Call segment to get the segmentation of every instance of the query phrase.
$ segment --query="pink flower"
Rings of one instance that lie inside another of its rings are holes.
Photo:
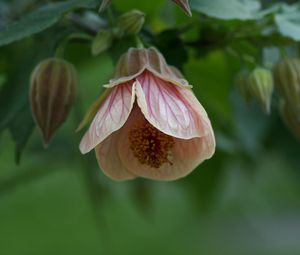
[[[80,144],[81,153],[86,153],[94,149],[100,167],[106,175],[115,180],[123,180],[141,177],[159,180],[174,180],[185,176],[195,169],[199,164],[213,155],[215,150],[215,137],[209,119],[204,109],[194,95],[189,84],[174,67],[168,66],[163,56],[154,48],[144,49],[136,49],[132,48],[120,58],[115,75],[107,86],[109,92],[102,104]]]

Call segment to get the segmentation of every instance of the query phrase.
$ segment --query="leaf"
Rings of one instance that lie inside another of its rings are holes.
[[[37,44],[30,43],[32,44],[20,45],[16,45],[7,49],[7,54],[2,54],[3,60],[7,65],[7,69],[8,75],[5,83],[0,91],[0,132],[6,129],[9,129],[16,144],[16,158],[17,164],[20,159],[22,151],[33,129],[33,120],[30,111],[28,91],[30,74],[36,64],[44,58],[49,56],[51,52],[48,47],[39,48]],[[53,39],[53,34],[48,32],[47,37]]]
[[[275,21],[279,31],[283,36],[288,37],[296,41],[300,41],[300,5],[298,4],[299,5],[294,5],[290,6],[286,5],[287,6],[283,6],[283,10],[282,13],[276,14],[275,17]]]
[[[27,81],[23,84],[15,79],[12,80],[0,91],[0,117],[1,115],[0,124],[0,132],[9,127],[16,145],[16,163],[18,164],[20,160],[21,153],[34,127],[32,118],[30,113],[30,109],[28,101],[28,94],[26,90],[28,86]],[[18,83],[14,88],[12,84],[14,81]]]
[[[0,46],[8,44],[22,39],[42,31],[50,27],[60,20],[61,15],[75,8],[83,7],[87,7],[95,0],[71,0],[62,2],[52,3],[42,7],[24,16],[19,20],[11,23],[4,27],[4,29],[0,31]]]
[[[11,121],[10,126],[10,130],[11,134],[16,146],[16,151],[15,158],[16,164],[20,164],[21,154],[30,136],[31,135],[35,125],[31,115],[30,108],[29,104],[27,103],[16,115],[14,119]]]
[[[220,0],[191,0],[190,6],[192,10],[197,11],[208,16],[220,19],[231,20],[229,19],[248,20],[255,19],[259,17],[257,14],[261,7],[259,0],[226,0],[228,1]]]
[[[6,78],[4,74],[0,74],[0,90],[4,84],[6,80]]]

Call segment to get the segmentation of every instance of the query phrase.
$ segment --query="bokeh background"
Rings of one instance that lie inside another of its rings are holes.
[[[77,102],[67,121],[59,131],[46,151],[43,147],[39,133],[36,128],[28,141],[19,165],[15,163],[15,142],[9,130],[2,130],[0,138],[0,255],[41,255],[152,254],[179,255],[183,254],[236,255],[295,255],[300,254],[300,143],[284,126],[277,111],[278,101],[274,97],[271,115],[264,114],[255,102],[247,105],[234,86],[234,77],[242,67],[238,59],[227,53],[222,45],[194,55],[195,49],[188,51],[188,58],[180,67],[186,77],[194,87],[194,91],[208,113],[216,134],[217,148],[215,156],[201,165],[186,178],[172,182],[159,182],[141,179],[127,182],[114,182],[105,177],[97,165],[93,152],[87,155],[81,155],[78,146],[82,133],[74,132],[86,110],[102,91],[102,87],[111,77],[115,63],[107,52],[97,56],[91,56],[89,44],[75,43],[67,47],[65,57],[77,67],[79,80]],[[15,89],[25,88],[22,93],[28,93],[28,75],[23,77],[17,74],[30,71],[33,67],[26,64],[29,55],[36,52],[36,48],[46,48],[50,40],[45,35],[52,31],[47,29],[38,39],[30,38],[0,48],[0,85],[3,89],[5,80],[13,78],[21,85]],[[146,13],[146,24],[152,31],[159,32],[167,28],[175,28],[188,22],[188,18],[170,2],[155,0],[148,1],[129,0],[115,2],[114,8],[121,12],[128,11],[134,7]],[[210,20],[211,25],[240,26],[239,21],[228,21]],[[18,116],[18,126],[22,128],[22,111]],[[169,52],[167,60],[172,62],[175,52]],[[2,103],[0,111],[2,115],[8,110]],[[267,53],[269,58],[276,58],[276,53]],[[4,4],[8,1],[3,1],[0,6],[4,13]],[[25,1],[12,1],[16,5]],[[166,44],[166,48],[173,46]]]

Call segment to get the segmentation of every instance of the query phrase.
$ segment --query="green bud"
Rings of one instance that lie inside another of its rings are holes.
[[[272,73],[270,70],[263,68],[257,67],[250,73],[248,78],[249,88],[250,91],[252,96],[257,100],[262,108],[266,113],[270,113],[272,95],[274,87],[274,85]]]
[[[280,114],[285,124],[294,135],[299,139],[300,139],[300,119],[295,112],[291,109],[289,104],[287,104],[285,100],[282,100],[280,103]]]
[[[235,80],[235,84],[241,96],[245,99],[246,103],[248,103],[251,101],[252,97],[251,92],[250,94],[248,79],[249,73],[245,70],[243,70],[236,75]]]
[[[131,11],[126,13],[120,16],[117,21],[117,27],[126,34],[138,34],[142,28],[145,21],[145,14],[142,12],[138,10],[133,10]]]
[[[31,77],[30,98],[31,106],[34,119],[42,134],[44,144],[46,147],[56,131],[66,119],[71,109],[75,99],[76,91],[76,85],[77,81],[76,76],[76,72],[74,66],[64,60],[55,58],[51,58],[45,60],[38,64],[32,73]]]
[[[111,32],[104,30],[100,30],[97,34],[92,43],[91,51],[94,56],[98,55],[108,49],[111,45],[113,40],[113,36]]]
[[[300,118],[300,59],[286,59],[281,61],[276,64],[273,71],[276,85],[280,94],[284,99],[289,106]]]

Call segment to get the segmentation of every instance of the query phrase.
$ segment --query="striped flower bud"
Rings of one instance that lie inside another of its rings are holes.
[[[76,72],[73,65],[61,59],[51,58],[45,60],[38,64],[32,73],[31,77],[30,100],[34,119],[41,132],[45,146],[47,146],[56,131],[66,119],[74,102],[76,91]]]
[[[300,119],[295,113],[284,100],[282,100],[280,106],[280,113],[283,120],[286,125],[293,134],[300,140]]]
[[[188,16],[192,16],[191,9],[190,11],[189,1],[187,0],[171,0],[180,7]]]
[[[296,113],[299,118],[300,116],[300,59],[286,59],[277,63],[274,68],[274,74],[276,85],[280,94],[285,100],[289,107]]]
[[[119,17],[117,23],[117,27],[126,34],[138,34],[142,28],[145,21],[145,14],[142,12],[138,10],[133,10],[124,14]]]
[[[260,68],[258,67],[253,70],[250,74],[248,78],[249,88],[250,91],[252,96],[257,100],[262,108],[266,113],[270,113],[271,102],[274,85],[272,73],[270,70],[264,68]]]
[[[102,0],[99,10],[99,12],[103,12],[104,11],[108,8],[112,1],[113,0]]]

